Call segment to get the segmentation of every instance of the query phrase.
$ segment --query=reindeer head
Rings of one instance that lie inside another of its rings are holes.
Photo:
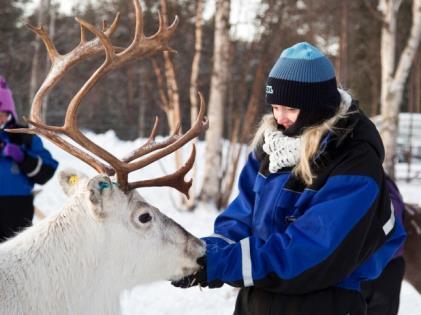
[[[145,201],[135,189],[127,193],[119,188],[118,184],[112,181],[108,176],[98,175],[90,179],[84,174],[74,170],[66,170],[59,173],[59,181],[65,193],[72,198],[77,199],[78,203],[94,222],[93,227],[96,231],[96,245],[97,249],[103,252],[100,256],[105,258],[99,264],[100,268],[119,271],[119,278],[123,280],[126,286],[128,281],[133,285],[143,282],[166,279],[173,280],[194,272],[200,267],[197,263],[197,259],[205,254],[204,243],[190,234],[178,224]]]

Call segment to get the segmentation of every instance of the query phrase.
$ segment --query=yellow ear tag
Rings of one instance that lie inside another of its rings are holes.
[[[70,185],[75,185],[78,181],[78,177],[79,176],[73,175],[69,177],[68,181]]]

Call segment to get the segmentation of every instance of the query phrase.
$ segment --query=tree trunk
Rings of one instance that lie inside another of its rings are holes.
[[[34,45],[34,49],[32,61],[31,72],[30,83],[29,98],[30,102],[32,101],[38,88],[39,83],[40,71],[40,53],[41,43],[36,34],[35,39],[33,43]],[[38,25],[40,26],[44,24],[45,16],[45,8],[47,4],[48,0],[40,0],[38,9],[37,20]]]
[[[175,72],[174,66],[169,52],[164,50],[163,54],[165,74],[167,91],[168,101],[168,105],[172,113],[172,122],[169,121],[170,129],[171,133],[174,132],[178,124],[181,123],[180,105],[179,96],[179,91],[177,82]],[[160,2],[162,14],[162,17],[164,25],[168,25],[168,19],[167,0],[161,0]],[[181,163],[176,164],[180,165]]]
[[[348,40],[349,18],[349,1],[341,1],[341,18],[340,41],[340,46],[339,65],[338,70],[339,68],[339,77],[342,87],[346,89],[349,88],[348,75]]]
[[[174,65],[169,52],[164,50],[163,54],[166,82],[168,101],[168,107],[170,112],[171,120],[169,120],[170,132],[171,134],[175,132],[176,128],[180,127],[181,132],[181,118],[180,99],[178,85],[177,83]],[[160,3],[161,4],[162,16],[164,25],[168,25],[168,19],[167,0],[161,0]],[[175,166],[178,170],[182,165],[182,150],[178,150],[174,154],[175,162]]]
[[[204,0],[197,0],[196,5],[195,35],[195,51],[192,63],[192,69],[190,83],[190,92],[191,114],[191,122],[194,122],[197,116],[198,112],[198,94],[197,96],[198,88],[198,82],[200,62],[201,58],[202,42],[202,28],[203,20]]]
[[[49,13],[49,18],[50,18],[48,31],[49,33],[50,38],[54,41],[56,22],[56,9],[57,9],[55,5],[51,3],[51,0],[47,0],[47,4],[44,10]],[[42,104],[42,112],[41,110],[42,120],[47,123],[47,114],[49,95],[47,94],[44,98]],[[48,53],[46,56],[45,73],[48,73],[51,65],[50,59],[48,55]]]
[[[371,117],[378,115],[379,95],[379,80],[378,76],[371,73],[368,78],[371,88],[371,96],[370,109],[371,107],[370,114]]]
[[[138,137],[142,138],[146,136],[145,129],[145,118],[146,110],[147,106],[146,103],[141,103],[143,104],[139,104],[138,120],[137,125],[138,123]],[[146,95],[145,80],[139,79],[139,99],[142,100],[146,99]],[[140,78],[144,78],[146,77],[144,69],[141,67],[139,67],[139,76]]]
[[[171,104],[168,94],[168,86],[166,89],[164,79],[156,59],[151,59],[153,68],[158,85],[159,96],[160,100],[160,106],[165,113],[167,118],[169,128],[171,132],[175,130],[177,125],[177,121],[175,120],[175,116],[176,116],[174,107]]]
[[[242,143],[238,141],[240,124],[240,116],[235,116],[233,126],[230,138],[229,148],[226,157],[226,166],[222,169],[224,169],[223,177],[221,181],[221,190],[219,198],[217,205],[218,209],[224,209],[228,204],[234,185],[237,172],[237,168],[239,159],[241,155],[242,149]]]
[[[190,96],[191,114],[191,124],[192,126],[197,117],[199,104],[198,103],[198,97],[197,93],[199,89],[198,86],[198,81],[200,65],[201,54],[202,46],[202,28],[203,20],[204,0],[197,0],[196,4],[195,27],[195,51],[192,63],[192,69],[190,81],[190,88],[189,92]],[[184,206],[187,210],[191,210],[195,207],[197,200],[196,192],[197,178],[197,164],[195,163],[192,169],[192,177],[193,185],[190,191],[190,199],[184,199]],[[196,137],[193,141],[194,144],[198,143]]]
[[[415,112],[420,113],[421,113],[421,88],[420,90],[421,84],[421,53],[419,48],[418,51],[416,59],[414,75],[414,104],[415,104],[414,108]]]
[[[126,90],[127,96],[125,110],[125,120],[131,125],[135,122],[134,119],[134,99],[135,95],[134,82],[134,77],[133,79],[134,73],[134,68],[130,66],[126,68],[126,78],[127,76]]]
[[[208,113],[210,124],[210,128],[206,134],[205,168],[204,172],[205,176],[200,197],[201,200],[216,205],[219,195],[219,180],[220,174],[218,170],[221,164],[221,149],[223,133],[223,112],[227,91],[227,78],[229,69],[228,52],[230,40],[229,35],[229,26],[230,4],[230,0],[216,0],[215,27],[214,49],[213,60],[213,69],[212,73]]]
[[[413,10],[411,31],[405,47],[399,58],[399,62],[395,72],[396,56],[395,57],[396,44],[397,17],[401,0],[380,0],[379,5],[379,9],[383,14],[383,23],[381,37],[381,65],[382,69],[381,100],[381,122],[380,131],[385,147],[385,157],[384,166],[387,173],[394,178],[394,162],[396,154],[399,110],[402,100],[405,83],[408,76],[411,65],[418,48],[421,36],[421,0],[413,0]]]

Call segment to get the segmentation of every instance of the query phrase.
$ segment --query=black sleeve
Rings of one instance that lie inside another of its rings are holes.
[[[22,172],[31,180],[35,183],[40,184],[45,184],[48,180],[52,178],[58,165],[58,163],[51,155],[49,151],[45,149],[40,138],[38,136],[32,135],[28,143],[24,143],[24,152],[25,156],[23,161],[18,164],[21,172]]]
[[[55,172],[56,168],[44,163],[40,156],[34,157],[26,153],[23,162],[19,163],[19,169],[34,182],[38,184],[45,184],[48,180],[52,178]]]

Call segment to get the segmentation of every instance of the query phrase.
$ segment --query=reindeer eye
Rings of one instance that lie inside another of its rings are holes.
[[[152,218],[150,214],[148,213],[145,213],[141,214],[138,218],[138,220],[142,223],[146,223],[150,221],[151,221]]]

